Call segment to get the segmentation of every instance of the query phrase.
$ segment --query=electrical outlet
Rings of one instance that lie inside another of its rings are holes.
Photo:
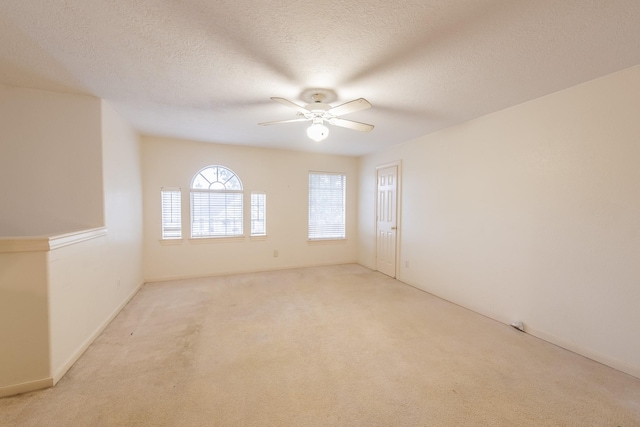
[[[405,267],[408,268],[409,268],[409,261],[405,261]]]
[[[273,253],[273,257],[278,257],[279,255],[278,250],[274,250]]]

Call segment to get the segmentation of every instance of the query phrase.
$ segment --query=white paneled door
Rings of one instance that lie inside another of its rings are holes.
[[[376,269],[385,274],[395,278],[396,274],[396,263],[397,211],[397,189],[398,169],[397,165],[383,168],[377,170],[377,242]]]

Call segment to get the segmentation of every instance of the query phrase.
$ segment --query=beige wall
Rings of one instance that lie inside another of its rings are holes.
[[[100,102],[99,98],[0,85],[0,199],[12,201],[3,204],[0,213],[0,236],[32,236],[66,232],[103,225],[103,205],[101,159]]]
[[[113,110],[107,103],[103,102],[101,115],[104,186],[104,200],[107,235],[55,250],[50,253],[50,288],[49,292],[52,371],[56,382],[126,303],[143,283],[142,270],[142,201],[139,140],[137,135]]]
[[[102,139],[104,187],[105,222],[108,229],[108,242],[111,253],[110,271],[106,274],[113,285],[119,283],[119,296],[127,295],[143,282],[142,258],[143,218],[141,155],[141,144],[139,135],[107,103],[103,102],[102,115]]]
[[[372,268],[375,264],[374,206],[375,200],[375,165],[402,159],[403,178],[399,279],[505,323],[521,319],[529,332],[640,377],[640,201],[640,96],[640,67],[634,67],[416,140],[362,159],[359,228],[359,262]]]
[[[144,229],[145,279],[149,281],[316,265],[355,262],[357,257],[357,222],[358,159],[350,157],[242,147],[149,137],[143,137]],[[245,220],[245,238],[232,241],[189,239],[189,189],[191,180],[197,171],[209,165],[222,165],[234,171],[242,179],[245,195],[245,218],[249,208],[248,202],[251,191],[262,191],[267,193],[267,239],[249,239],[249,225]],[[308,171],[343,172],[347,177],[347,240],[339,243],[308,243],[307,237],[308,193]],[[182,189],[183,239],[179,244],[161,244],[160,191],[162,187],[178,187]],[[278,251],[278,257],[273,256],[274,249]],[[305,140],[300,143],[312,143]]]

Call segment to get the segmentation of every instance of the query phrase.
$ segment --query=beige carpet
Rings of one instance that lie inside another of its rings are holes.
[[[346,265],[150,284],[146,284],[55,388],[0,400],[0,426],[614,426],[640,426],[640,380],[564,350],[357,265]]]

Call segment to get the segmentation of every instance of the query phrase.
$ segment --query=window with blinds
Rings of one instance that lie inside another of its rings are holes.
[[[266,235],[266,193],[252,192],[251,197],[251,236],[262,236]]]
[[[161,193],[162,239],[182,239],[181,226],[181,190],[178,188],[162,188]]]
[[[309,212],[308,237],[310,240],[331,239],[345,239],[345,206],[346,184],[346,176],[341,174],[309,172]]]
[[[191,186],[191,238],[230,237],[243,236],[243,189],[241,181],[236,174],[229,169],[221,166],[210,166],[201,170],[194,176]]]

